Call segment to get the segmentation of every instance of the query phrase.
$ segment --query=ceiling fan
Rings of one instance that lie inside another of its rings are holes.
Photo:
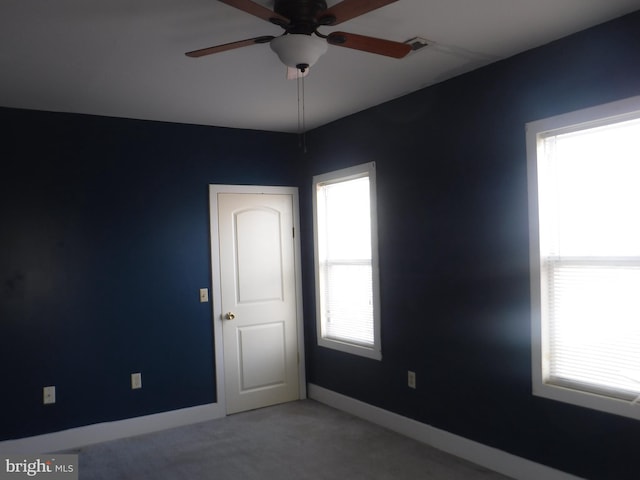
[[[334,26],[397,1],[398,0],[344,0],[328,8],[325,0],[274,0],[273,10],[250,0],[219,0],[224,3],[279,26],[285,30],[281,36],[261,36],[187,52],[187,56],[195,58],[256,44],[270,43],[271,48],[276,52],[283,63],[304,73],[326,52],[329,44],[396,58],[403,58],[413,49],[409,44],[372,37],[337,31],[326,35],[319,32],[318,27]]]

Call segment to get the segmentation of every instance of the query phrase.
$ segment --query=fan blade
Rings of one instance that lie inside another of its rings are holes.
[[[368,52],[395,58],[403,58],[412,50],[411,46],[407,44],[378,38],[365,36],[343,32],[333,32],[328,35],[327,41],[332,45],[344,47]]]
[[[224,3],[267,21],[269,21],[278,25],[288,25],[291,21],[283,16],[265,7],[250,0],[218,0]]]
[[[229,50],[230,50],[255,44],[267,43],[276,37],[270,36],[262,36],[259,37],[228,43],[197,50],[187,52],[185,55],[189,57],[196,58]]]
[[[398,0],[343,0],[343,1],[327,9],[319,14],[319,20],[321,24],[336,25],[341,23],[392,3],[396,2]],[[332,19],[334,21],[329,21],[328,19]]]

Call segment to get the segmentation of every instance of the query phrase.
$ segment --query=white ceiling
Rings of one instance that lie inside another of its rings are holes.
[[[256,45],[196,59],[184,56],[187,51],[263,35],[280,35],[281,28],[214,0],[0,0],[0,106],[276,131],[298,131],[298,103],[297,82],[285,80],[286,69],[267,45]],[[517,53],[639,9],[640,0],[401,0],[335,27],[320,29],[325,33],[338,30],[402,41],[418,36],[431,40],[434,45],[398,60],[334,46],[315,64],[305,82],[305,118],[307,130]],[[271,9],[274,0],[256,0]],[[329,7],[339,0],[328,0]]]

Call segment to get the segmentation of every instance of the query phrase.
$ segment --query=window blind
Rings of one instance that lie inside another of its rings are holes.
[[[640,397],[640,188],[640,119],[631,120],[545,136],[543,140],[543,159],[539,166],[540,245],[541,249],[541,279],[544,292],[542,305],[547,357],[546,382],[557,385],[635,402]]]
[[[320,310],[322,317],[322,337],[368,347],[374,346],[373,278],[372,272],[369,176],[362,176],[358,178],[317,185],[317,215],[320,294]]]
[[[372,274],[370,262],[364,261],[360,262],[327,262],[322,265],[326,281],[321,286],[325,319],[325,336],[332,339],[346,341],[365,346],[372,346],[374,342],[374,326],[372,296]]]
[[[640,294],[640,261],[635,260],[622,263],[614,261],[595,261],[564,259],[547,259],[550,290],[549,295],[549,382],[624,399],[633,400],[640,395]]]

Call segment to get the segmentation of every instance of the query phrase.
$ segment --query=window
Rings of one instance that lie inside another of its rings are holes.
[[[374,162],[313,177],[313,197],[315,232],[315,250],[317,325],[319,345],[375,359],[381,359],[379,312],[379,298],[377,257],[375,167]]]
[[[533,394],[587,407],[640,419],[640,96],[630,99],[527,124],[530,203],[532,292]]]

